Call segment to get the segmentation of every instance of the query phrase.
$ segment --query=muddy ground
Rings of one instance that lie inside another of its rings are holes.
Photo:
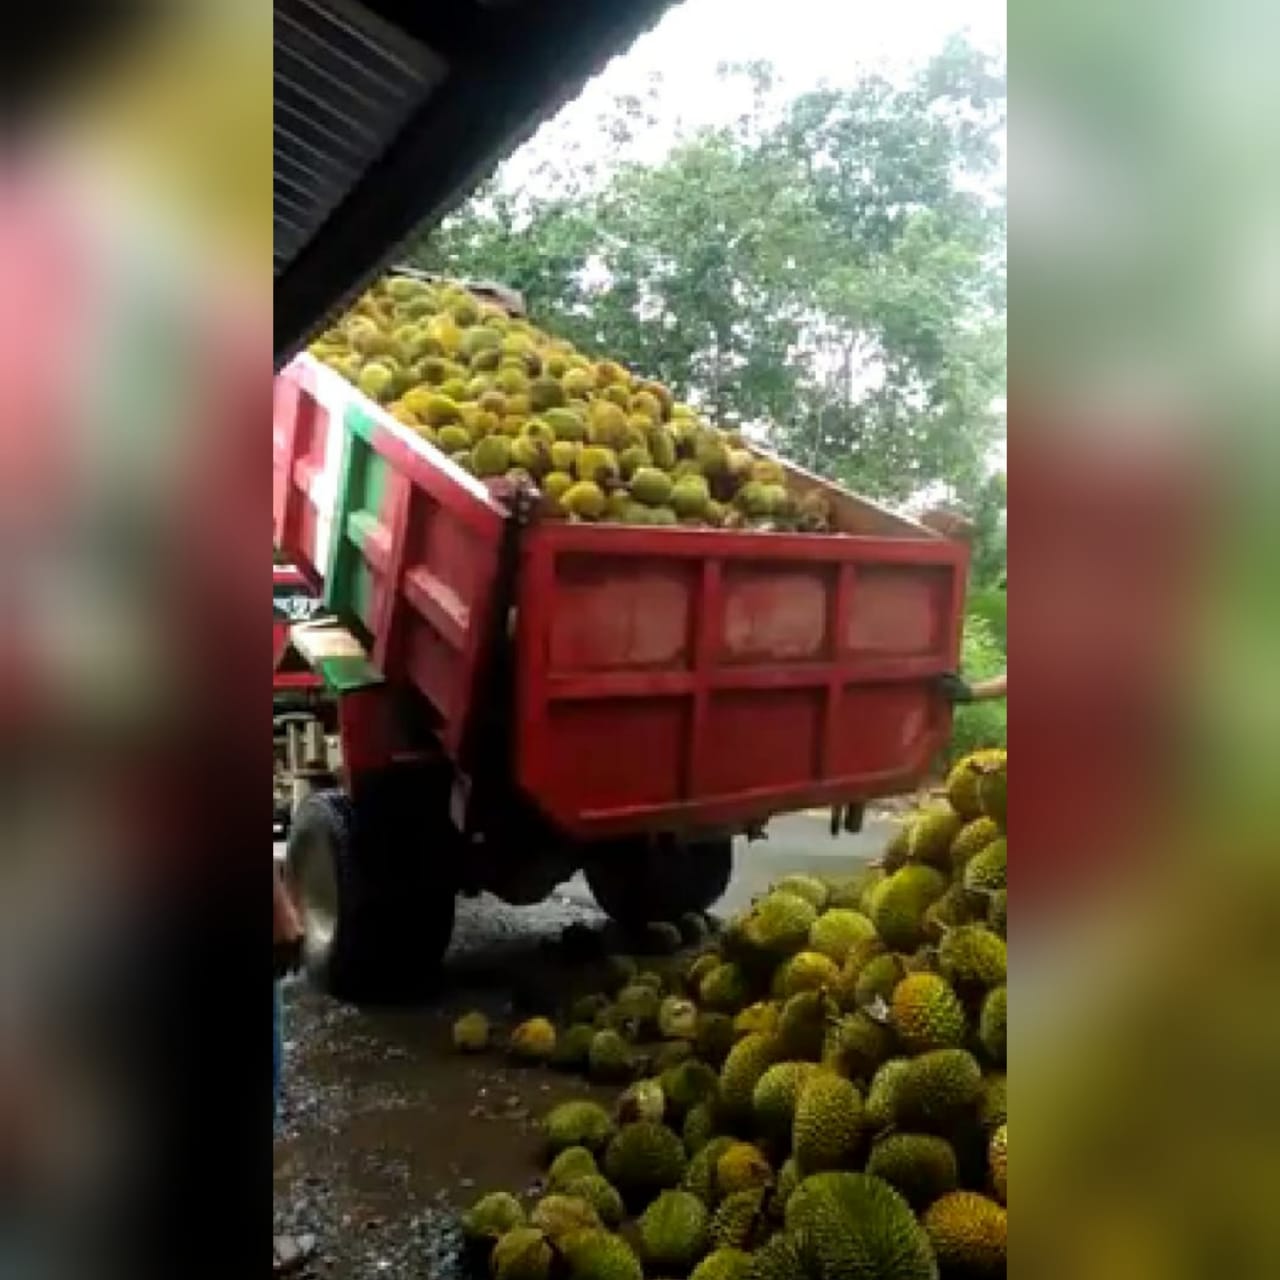
[[[508,1026],[558,989],[572,987],[576,977],[552,945],[569,923],[604,924],[583,884],[576,880],[546,904],[515,909],[488,897],[462,902],[440,996],[431,1006],[409,1010],[356,1010],[317,994],[299,980],[285,988],[286,1064],[280,1127],[275,1146],[274,1204],[276,1228],[315,1247],[300,1275],[337,1280],[384,1276],[407,1280],[452,1280],[468,1275],[461,1262],[455,1215],[485,1189],[536,1192],[540,1174],[537,1120],[554,1102],[595,1092],[610,1101],[617,1090],[595,1090],[579,1077],[512,1066],[499,1056],[464,1057],[451,1050],[450,1025],[459,1014],[476,1007]],[[798,816],[773,824],[770,840],[740,851],[733,886],[718,911],[730,913],[779,876],[798,869],[837,873],[882,849],[888,826],[874,819],[862,836],[830,841],[824,818]]]

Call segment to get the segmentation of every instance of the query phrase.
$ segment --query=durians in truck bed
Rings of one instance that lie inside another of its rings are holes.
[[[317,336],[309,351],[428,443],[441,448],[484,481],[528,475],[541,486],[548,474],[574,470],[568,452],[550,453],[553,445],[585,445],[607,451],[607,465],[596,454],[575,471],[579,480],[605,486],[605,499],[616,485],[624,497],[611,504],[584,490],[568,505],[556,501],[539,508],[544,518],[659,526],[749,527],[804,532],[830,532],[830,507],[820,493],[791,493],[785,468],[773,460],[755,457],[737,433],[722,430],[659,382],[641,378],[613,359],[592,361],[523,318],[511,317],[460,284],[430,285],[412,276],[392,273],[375,283],[343,318]],[[513,441],[506,453],[499,447],[473,448],[496,433]],[[452,426],[466,427],[469,439],[441,433]],[[992,785],[987,808],[993,811],[1001,804]],[[547,433],[528,434],[534,422]]]

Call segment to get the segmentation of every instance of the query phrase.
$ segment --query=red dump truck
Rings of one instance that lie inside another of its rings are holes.
[[[420,990],[449,942],[456,894],[488,890],[512,903],[535,903],[580,868],[603,910],[630,925],[711,907],[730,879],[732,839],[785,811],[848,805],[915,787],[948,739],[952,719],[946,679],[957,667],[966,563],[963,546],[790,467],[791,488],[825,487],[836,533],[812,534],[585,524],[541,519],[507,503],[323,364],[302,354],[276,375],[273,419],[274,539],[337,620],[294,626],[292,637],[336,699],[343,786],[310,796],[295,814],[286,864],[307,922],[309,968],[327,989],[359,1000],[409,997]]]

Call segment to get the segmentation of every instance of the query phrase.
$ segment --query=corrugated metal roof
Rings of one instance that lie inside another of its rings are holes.
[[[346,197],[446,74],[446,65],[436,54],[359,6],[337,0],[280,0],[275,6],[274,58],[274,262],[276,275],[315,234],[331,211]]]

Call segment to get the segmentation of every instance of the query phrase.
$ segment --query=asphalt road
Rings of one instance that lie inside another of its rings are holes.
[[[451,1048],[451,1024],[463,1012],[478,1008],[504,1029],[535,1012],[550,1012],[586,978],[558,954],[556,943],[567,924],[604,925],[604,919],[579,876],[540,905],[516,909],[488,896],[461,901],[440,995],[431,1005],[414,1009],[366,1010],[338,1004],[292,979],[285,987],[286,1069],[280,1128],[275,1145],[275,1228],[313,1246],[311,1260],[298,1275],[354,1280],[375,1276],[456,1280],[467,1275],[459,1247],[456,1213],[485,1191],[500,1188],[534,1195],[540,1184],[539,1118],[555,1101],[594,1092],[580,1077],[515,1066],[498,1054],[464,1058]],[[793,815],[772,823],[768,840],[738,843],[732,888],[714,913],[730,915],[782,875],[799,871],[840,875],[882,850],[892,823],[873,819],[859,835],[830,838],[826,815]]]

